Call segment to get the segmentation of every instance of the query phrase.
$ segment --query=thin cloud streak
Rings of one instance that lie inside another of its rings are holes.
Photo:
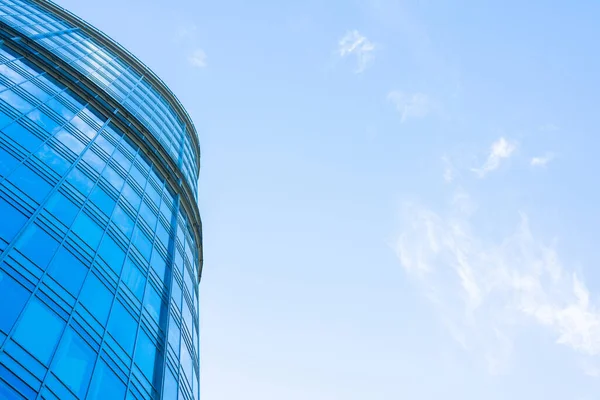
[[[486,364],[490,373],[502,373],[509,367],[513,354],[514,341],[519,331],[531,326],[531,322],[553,333],[557,344],[569,347],[578,354],[594,357],[600,355],[600,310],[592,299],[586,285],[579,276],[563,264],[553,243],[548,244],[537,238],[531,230],[527,215],[520,213],[520,222],[513,233],[499,240],[484,240],[471,222],[472,208],[466,209],[455,202],[448,215],[443,216],[423,206],[411,204],[405,206],[402,214],[404,218],[403,229],[396,238],[393,246],[402,267],[433,304],[446,324],[450,335],[467,351]],[[474,201],[465,193],[459,193],[463,200]]]
[[[530,165],[534,167],[544,167],[554,159],[554,154],[552,153],[547,153],[543,156],[535,157],[533,157],[530,162]]]
[[[509,141],[503,137],[501,137],[491,145],[490,152],[484,165],[480,168],[471,169],[481,178],[485,177],[490,172],[498,169],[502,161],[511,157],[517,147],[516,143]]]
[[[339,42],[337,51],[340,57],[344,58],[353,55],[357,58],[357,66],[355,73],[359,74],[365,71],[367,68],[374,61],[374,52],[376,49],[376,45],[356,30],[353,30],[346,33],[346,34]]]
[[[392,91],[388,94],[387,99],[394,104],[395,107],[401,116],[401,121],[404,122],[410,118],[424,118],[429,114],[432,108],[432,102],[429,97],[425,94],[417,92],[417,93],[410,94],[399,91]]]
[[[199,68],[205,68],[207,65],[207,57],[205,53],[202,49],[197,49],[193,51],[193,53],[189,56],[188,60],[190,64],[194,67]]]

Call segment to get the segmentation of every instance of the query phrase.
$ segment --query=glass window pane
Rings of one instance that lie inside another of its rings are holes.
[[[165,276],[166,270],[166,260],[160,254],[156,248],[154,248],[151,259],[151,266],[155,271],[161,280],[163,280]]]
[[[157,220],[158,218],[157,217],[147,204],[145,200],[141,205],[139,212],[151,229],[154,230],[156,225]]]
[[[193,321],[192,316],[190,309],[188,305],[188,302],[184,297],[183,302],[182,314],[184,325],[188,327],[190,334],[193,325]]]
[[[43,144],[35,153],[37,157],[61,176],[67,171],[71,164],[62,156],[49,146],[47,144]]]
[[[169,318],[169,326],[168,339],[169,343],[177,356],[178,358],[179,353],[181,334],[180,328],[176,324],[174,319],[171,315]]]
[[[158,293],[150,283],[146,287],[146,293],[144,299],[144,303],[145,307],[148,312],[157,323],[159,323],[161,314],[164,312],[164,304],[161,299],[160,295]]]
[[[145,259],[149,261],[152,249],[152,244],[150,240],[140,229],[137,225],[136,227],[133,236],[132,240],[135,246]]]
[[[81,212],[74,223],[72,228],[75,233],[89,245],[92,249],[96,249],[100,242],[103,232],[103,230],[85,213]]]
[[[117,275],[120,275],[125,257],[125,253],[109,235],[105,235],[98,251],[103,260],[106,262]]]
[[[97,318],[100,323],[105,324],[107,320],[113,296],[106,286],[92,273],[90,273],[85,282],[81,294],[80,299],[85,308],[89,310],[92,315]]]
[[[80,209],[77,207],[61,193],[57,192],[48,200],[46,205],[46,209],[52,213],[56,218],[68,227],[72,224]]]
[[[45,365],[48,365],[60,336],[66,323],[38,299],[34,298],[27,307],[19,323],[13,338],[41,362]],[[43,335],[38,334],[41,326],[45,330]]]
[[[101,173],[105,166],[105,162],[97,155],[92,151],[89,148],[84,154],[82,158],[86,161],[89,166],[90,166],[99,173]]]
[[[77,189],[86,197],[88,196],[94,185],[94,182],[86,175],[77,168],[74,168],[67,176],[67,181],[73,185]]]
[[[129,202],[132,205],[133,209],[137,210],[138,209],[141,202],[141,198],[138,194],[128,182],[126,182],[123,188],[122,194]]]
[[[101,135],[97,136],[95,143],[101,148],[110,156],[115,148],[113,144],[108,141],[104,136],[107,133],[105,132]]]
[[[115,301],[108,326],[108,331],[129,355],[132,355],[134,344],[137,326],[136,322],[129,312],[123,307],[119,301]]]
[[[42,142],[42,141],[30,131],[18,123],[16,122],[2,129],[3,132],[17,143],[24,147],[24,148],[30,152],[34,152]]]
[[[6,177],[19,163],[19,161],[5,150],[0,147],[0,176]]]
[[[177,381],[171,372],[169,368],[166,368],[165,373],[164,385],[163,392],[163,398],[168,399],[177,400]]]
[[[184,340],[181,344],[181,356],[180,360],[181,362],[182,368],[189,383],[191,387],[192,385],[193,369],[193,365],[191,356],[187,346]]]
[[[172,281],[172,293],[171,295],[176,304],[178,309],[181,310],[182,298],[182,290],[180,285],[177,280],[173,278]]]
[[[86,400],[104,400],[109,399],[120,400],[124,399],[125,395],[126,389],[124,384],[103,360],[99,360],[94,373]]]
[[[45,270],[59,245],[58,241],[57,241],[36,225],[32,223],[26,230],[17,242],[16,247],[18,249],[40,268]]]
[[[30,295],[30,292],[22,286],[15,280],[0,269],[0,330],[7,334],[12,327]]]
[[[146,281],[145,277],[131,259],[127,258],[125,262],[122,276],[122,280],[141,302],[144,291],[144,288]]]
[[[146,378],[152,383],[154,372],[157,354],[157,348],[145,332],[141,329],[140,329],[137,341],[137,347],[135,357],[135,362],[142,371]]]
[[[0,238],[4,239],[7,242],[11,242],[12,240],[24,225],[27,219],[24,215],[0,197],[0,214],[2,217],[2,223],[0,223]]]
[[[110,165],[107,165],[102,174],[103,177],[118,191],[120,191],[124,183],[124,180],[118,172],[113,169]]]
[[[112,218],[113,223],[121,229],[126,236],[130,238],[133,232],[134,223],[133,219],[129,216],[119,204],[115,209],[114,214]]]
[[[76,393],[79,398],[84,398],[91,376],[93,367],[96,360],[96,354],[92,348],[78,335],[70,328],[69,328],[63,337],[59,348],[57,352],[52,370],[62,382]]]
[[[77,155],[81,153],[85,147],[83,143],[78,139],[70,133],[64,130],[62,130],[55,135],[56,139],[57,139],[62,143],[70,150]]]
[[[33,109],[28,115],[28,117],[47,132],[52,133],[58,129],[59,125],[51,118],[47,114],[43,112],[38,109]]]
[[[42,178],[25,165],[22,165],[12,172],[8,179],[12,183],[18,188],[38,203],[41,203],[42,201],[52,188],[49,183]]]
[[[57,252],[49,269],[49,274],[75,297],[77,296],[85,278],[87,271],[87,269],[83,263],[65,248],[61,247]]]
[[[92,191],[90,195],[90,200],[103,211],[106,216],[110,217],[114,208],[116,204],[115,200],[112,199],[100,186],[96,186]]]

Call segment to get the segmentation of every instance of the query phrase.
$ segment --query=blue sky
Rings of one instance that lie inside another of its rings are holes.
[[[205,268],[201,286],[202,396],[204,400],[389,399],[595,399],[600,388],[599,225],[600,192],[595,183],[600,164],[597,108],[600,103],[599,3],[595,2],[522,1],[486,2],[411,0],[375,0],[282,2],[227,0],[215,2],[140,0],[58,1],[109,34],[151,67],[175,92],[195,120],[202,146],[200,204],[204,226]]]

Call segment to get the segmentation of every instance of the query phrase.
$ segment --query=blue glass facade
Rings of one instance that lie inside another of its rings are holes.
[[[199,161],[199,145],[191,119],[167,87],[143,64],[107,36],[51,2],[39,0],[0,0],[0,399],[199,399],[199,306],[198,287],[202,269],[201,223],[197,208]]]

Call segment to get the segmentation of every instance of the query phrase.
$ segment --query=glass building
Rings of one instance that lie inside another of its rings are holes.
[[[164,83],[128,51],[101,32],[54,3],[44,0],[0,0],[0,399],[199,399],[199,305],[198,288],[202,266],[201,223],[197,205],[200,149],[191,118]]]

